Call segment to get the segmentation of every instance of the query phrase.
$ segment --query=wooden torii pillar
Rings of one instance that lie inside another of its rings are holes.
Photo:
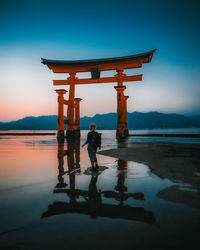
[[[142,74],[129,76],[123,73],[125,69],[142,68],[143,63],[147,63],[151,62],[152,57],[156,49],[148,52],[139,54],[121,57],[99,59],[83,60],[72,61],[54,60],[42,59],[42,63],[46,65],[55,73],[68,73],[69,77],[64,80],[54,80],[53,83],[54,86],[63,85],[69,85],[69,100],[63,102],[68,105],[67,120],[67,137],[72,138],[78,134],[80,135],[80,124],[77,123],[77,117],[79,116],[78,120],[80,121],[80,116],[77,112],[78,112],[79,108],[76,109],[77,106],[75,98],[75,85],[89,84],[112,83],[117,83],[117,86],[115,86],[117,93],[117,127],[116,136],[119,138],[123,138],[129,135],[127,121],[127,102],[128,96],[124,96],[124,91],[127,87],[122,84],[125,82],[142,81]],[[110,70],[116,70],[117,74],[112,77],[100,77],[101,71],[107,71]],[[76,73],[80,72],[91,72],[91,78],[84,79],[80,79],[76,77]]]
[[[123,73],[123,69],[121,69],[116,71],[118,72],[116,75],[116,76],[118,80],[118,86],[113,87],[116,89],[117,93],[117,124],[116,137],[119,138],[123,138],[128,136],[129,134],[128,126],[127,121],[127,99],[130,97],[124,95],[124,91],[126,88],[126,86],[123,86],[123,79],[126,75]]]
[[[125,96],[124,101],[124,107],[125,113],[124,111],[125,115],[125,131],[126,129],[128,136],[129,134],[128,128],[127,115],[127,101],[129,97],[130,96]]]
[[[76,74],[75,72],[71,73],[70,71],[70,78],[69,76],[68,80],[70,86],[69,87],[69,102],[67,114],[67,129],[66,134],[67,138],[71,139],[72,138],[77,135],[77,132],[80,136],[80,131],[77,131],[77,127],[75,123],[75,84]]]
[[[74,105],[75,103],[75,122],[76,130],[79,131],[80,134],[80,101],[83,99],[79,98],[76,98],[74,99],[75,101]]]
[[[67,131],[68,134],[66,135],[69,137],[74,136],[74,134],[79,137],[80,137],[80,101],[83,99],[79,98],[73,98],[75,97],[71,94],[69,97],[69,100],[65,100],[64,97],[64,95],[67,91],[63,89],[57,89],[59,90],[55,90],[58,95],[58,122],[57,137],[60,138],[64,138],[64,124],[68,124],[69,129]],[[64,118],[64,105],[66,105],[68,106],[67,113],[67,117],[69,117],[66,121]],[[69,92],[72,93],[73,93],[73,91]],[[71,134],[72,132],[73,134],[73,135]]]
[[[57,137],[59,138],[63,138],[64,136],[64,122],[65,124],[64,117],[64,96],[63,96],[67,91],[63,89],[57,89],[59,90],[55,90],[58,95],[58,120]]]
[[[117,127],[116,136],[119,137],[126,137],[128,134],[128,129],[127,129],[125,124],[126,120],[127,113],[125,113],[125,104],[124,106],[125,100],[124,91],[126,88],[126,86],[115,86],[115,88],[117,92]]]

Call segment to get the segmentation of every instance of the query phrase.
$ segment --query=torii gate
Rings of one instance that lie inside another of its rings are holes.
[[[81,98],[75,98],[75,85],[84,84],[109,83],[117,82],[117,86],[113,87],[117,90],[117,129],[116,136],[120,138],[125,137],[129,134],[128,130],[127,121],[127,102],[128,96],[124,96],[124,91],[127,87],[123,85],[123,82],[136,81],[142,81],[142,74],[136,75],[132,75],[128,76],[123,73],[124,69],[138,68],[142,67],[143,63],[147,63],[151,62],[152,57],[156,49],[145,53],[121,57],[99,59],[83,60],[70,61],[58,60],[50,60],[41,58],[43,64],[47,65],[54,73],[69,73],[69,77],[65,80],[53,80],[53,86],[64,85],[69,85],[69,99],[65,100],[63,95],[68,91],[61,89],[55,90],[58,94],[58,128],[57,137],[64,137],[64,123],[67,123],[67,130],[66,134],[68,138],[72,138],[77,135],[80,136],[80,104]],[[101,71],[107,71],[110,70],[116,70],[117,74],[112,77],[100,77]],[[85,79],[80,79],[75,76],[77,72],[91,72],[91,78]],[[67,116],[67,120],[64,120],[63,106],[68,104]]]

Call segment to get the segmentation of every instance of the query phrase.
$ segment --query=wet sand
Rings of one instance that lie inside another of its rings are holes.
[[[123,160],[134,161],[139,163],[143,163],[149,166],[149,167],[153,173],[161,178],[168,179],[174,182],[175,185],[160,191],[157,195],[160,198],[173,202],[180,203],[196,208],[200,208],[200,145],[196,144],[187,144],[155,142],[149,143],[129,143],[127,147],[121,147],[116,149],[112,149],[98,152],[100,154],[117,158]]]

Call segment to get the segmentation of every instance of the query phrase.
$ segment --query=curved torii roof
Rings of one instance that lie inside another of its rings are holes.
[[[141,67],[143,63],[147,63],[150,62],[154,52],[157,50],[156,49],[143,53],[120,57],[106,58],[98,59],[76,60],[52,60],[41,58],[42,62],[40,62],[46,65],[56,73],[80,72],[84,72],[91,71],[91,68],[98,68],[99,71],[106,70],[124,69],[131,68],[136,68]]]

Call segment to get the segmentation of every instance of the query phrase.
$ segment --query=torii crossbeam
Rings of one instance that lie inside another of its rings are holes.
[[[128,96],[124,96],[124,91],[127,87],[123,85],[123,82],[136,81],[142,81],[142,74],[128,76],[123,73],[124,69],[138,68],[142,67],[143,63],[147,63],[151,62],[152,57],[156,49],[145,53],[121,57],[99,59],[83,60],[70,61],[60,60],[50,60],[42,58],[42,63],[46,65],[55,73],[69,73],[70,76],[64,80],[54,80],[53,83],[54,86],[63,85],[69,85],[69,99],[65,101],[63,96],[67,91],[62,89],[56,91],[59,95],[58,101],[59,105],[58,114],[58,130],[57,137],[64,137],[64,123],[67,123],[67,132],[66,134],[68,138],[72,138],[77,135],[81,136],[80,135],[80,115],[79,104],[82,99],[78,98],[75,98],[75,85],[88,84],[112,83],[116,82],[118,86],[114,86],[117,92],[117,131],[116,133],[117,137],[121,138],[125,137],[129,134],[128,130],[127,119],[127,102]],[[117,74],[112,77],[100,77],[101,71],[107,71],[110,70],[116,70]],[[91,72],[91,78],[85,79],[80,79],[76,77],[76,73],[80,72]],[[64,118],[63,107],[64,104],[68,106],[67,115],[67,122]]]

